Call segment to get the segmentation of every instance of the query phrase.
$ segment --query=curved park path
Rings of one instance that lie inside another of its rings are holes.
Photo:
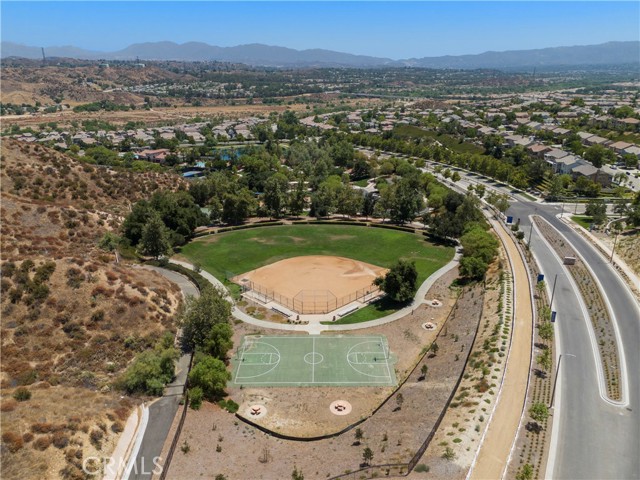
[[[502,388],[499,398],[475,464],[469,473],[468,478],[481,480],[502,478],[509,460],[510,452],[517,432],[525,402],[530,366],[533,329],[533,310],[530,279],[525,263],[514,241],[499,222],[491,220],[495,232],[499,235],[506,250],[514,281],[514,319],[513,336]]]
[[[460,253],[456,252],[452,260],[431,275],[422,283],[417,292],[412,303],[408,306],[384,317],[369,321],[355,324],[331,325],[325,325],[320,322],[331,320],[331,315],[304,315],[303,318],[309,322],[303,325],[284,324],[256,319],[234,306],[232,308],[232,315],[239,320],[263,328],[303,332],[311,334],[319,334],[323,331],[346,331],[373,327],[392,322],[410,314],[416,308],[424,302],[427,292],[438,279],[457,266],[459,262]],[[202,269],[199,274],[213,285],[226,291],[223,283]],[[171,263],[193,270],[194,266],[187,262],[170,259]],[[233,304],[233,300],[228,295],[227,299]]]

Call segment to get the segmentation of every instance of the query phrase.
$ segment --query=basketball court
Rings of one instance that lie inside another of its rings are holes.
[[[386,337],[379,335],[361,336],[353,335],[318,336],[267,336],[256,335],[244,337],[233,358],[233,375],[232,380],[235,386],[259,386],[264,387],[291,386],[396,386],[393,357],[390,353]]]

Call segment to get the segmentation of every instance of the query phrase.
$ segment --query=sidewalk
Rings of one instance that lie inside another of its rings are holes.
[[[501,479],[508,463],[512,445],[516,436],[526,398],[531,358],[531,347],[533,331],[533,311],[530,280],[526,266],[515,243],[505,230],[501,222],[492,221],[494,230],[500,237],[505,247],[514,279],[514,317],[513,336],[506,367],[503,385],[490,423],[478,455],[476,463],[467,478],[482,480],[489,479]]]

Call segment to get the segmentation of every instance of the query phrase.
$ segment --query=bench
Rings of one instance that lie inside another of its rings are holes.
[[[279,307],[274,306],[270,308],[272,310],[278,313],[279,313],[287,318],[289,318],[293,316],[293,313],[288,311],[283,308],[279,308]]]
[[[352,313],[358,309],[358,306],[356,305],[349,307],[338,312],[337,311],[337,315],[340,317],[343,317],[351,313]]]

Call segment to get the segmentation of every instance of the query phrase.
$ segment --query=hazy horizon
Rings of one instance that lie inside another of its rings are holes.
[[[640,3],[636,2],[396,2],[122,2],[3,2],[2,7],[2,40],[33,46],[71,46],[103,52],[117,51],[135,43],[170,41],[181,44],[193,41],[224,47],[257,43],[301,50],[316,48],[354,54],[401,59],[449,55],[479,54],[488,51],[506,51],[580,45],[592,45],[615,41],[631,41],[640,39]],[[99,17],[100,23],[86,20]]]

